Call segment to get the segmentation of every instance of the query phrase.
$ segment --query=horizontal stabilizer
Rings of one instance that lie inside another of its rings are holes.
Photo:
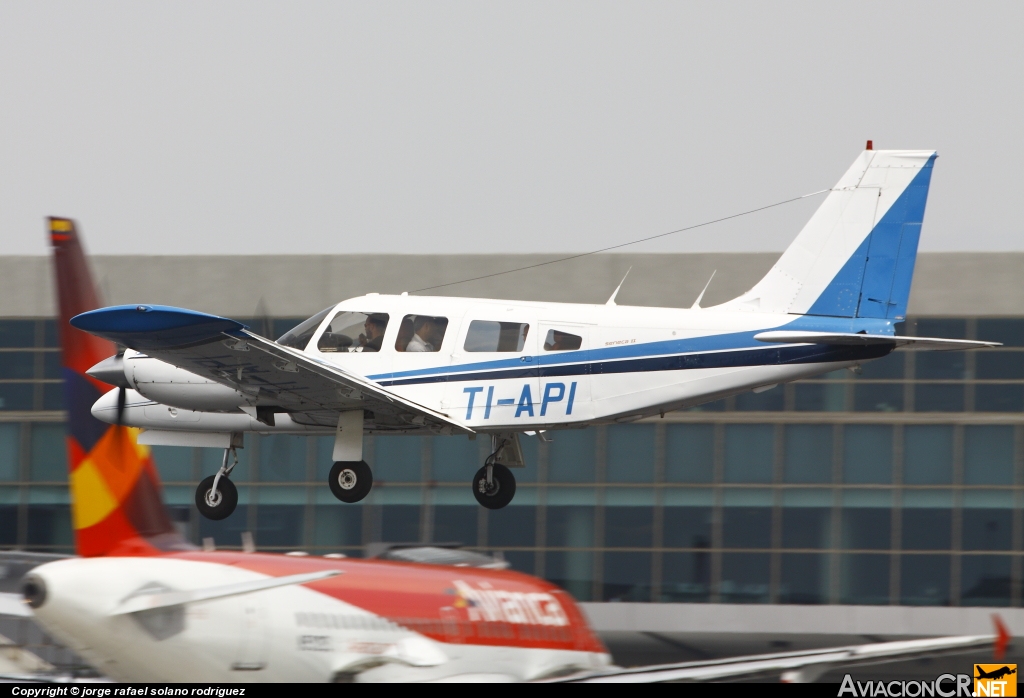
[[[755,340],[770,343],[803,344],[819,344],[857,346],[892,344],[897,348],[910,348],[924,350],[967,350],[1002,346],[1001,343],[969,340],[961,340],[938,338],[897,336],[854,333],[839,333],[804,331],[769,331],[754,335]]]
[[[121,615],[227,597],[241,595],[278,587],[312,582],[321,580],[341,574],[341,570],[327,570],[280,577],[274,577],[224,585],[184,591],[161,591],[153,593],[144,593],[131,596],[109,613],[113,616]]]

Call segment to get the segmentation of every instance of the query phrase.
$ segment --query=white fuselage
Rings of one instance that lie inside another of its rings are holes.
[[[782,347],[753,340],[753,334],[794,324],[853,331],[864,321],[742,311],[738,309],[681,309],[380,295],[372,294],[340,302],[325,318],[303,353],[370,379],[406,399],[444,413],[478,431],[525,431],[629,420],[696,405],[733,394],[847,367],[878,356],[858,356],[854,350],[832,350],[807,358],[809,345]],[[200,377],[131,350],[125,354],[125,373],[138,395],[130,392],[123,418],[126,424],[151,429],[192,431],[243,431],[302,433],[330,430],[304,426],[281,414],[272,428],[256,419],[256,396]],[[320,351],[317,341],[337,312],[380,313],[391,317],[378,351]],[[436,352],[396,351],[403,316],[426,314],[447,319],[447,328]],[[521,348],[514,351],[472,351],[470,333],[473,321],[527,327]],[[96,403],[93,414],[107,422],[115,420],[117,397],[114,390]],[[564,351],[547,347],[554,332],[575,337],[579,347]]]
[[[220,682],[234,681],[315,682],[346,680],[370,681],[527,680],[562,671],[608,665],[606,652],[518,646],[513,643],[500,646],[438,641],[350,603],[303,586],[286,586],[247,594],[122,615],[111,613],[130,596],[155,590],[186,591],[267,578],[264,574],[233,565],[178,558],[72,558],[39,566],[31,573],[45,583],[46,601],[34,612],[37,622],[105,674],[119,681]],[[460,573],[452,567],[452,577],[457,579]]]

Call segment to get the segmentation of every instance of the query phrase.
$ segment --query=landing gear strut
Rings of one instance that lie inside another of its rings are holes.
[[[372,471],[365,461],[339,461],[334,463],[330,471],[328,483],[333,495],[342,502],[353,503],[360,501],[368,495],[373,485]]]
[[[516,492],[516,481],[510,469],[497,461],[508,448],[513,447],[513,443],[507,439],[495,438],[492,442],[495,451],[486,459],[484,465],[475,475],[473,481],[473,493],[478,503],[487,508],[494,510],[503,508],[511,502]]]
[[[238,498],[237,488],[227,477],[238,463],[237,453],[233,447],[225,449],[222,464],[217,473],[202,480],[196,489],[195,498],[196,505],[200,513],[205,517],[212,520],[222,520],[229,516],[236,509]],[[228,465],[229,453],[233,461]]]

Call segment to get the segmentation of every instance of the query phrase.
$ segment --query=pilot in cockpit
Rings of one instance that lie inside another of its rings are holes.
[[[388,316],[380,313],[375,313],[367,316],[364,325],[365,334],[360,334],[358,338],[359,344],[364,352],[380,352],[382,343],[388,320]]]

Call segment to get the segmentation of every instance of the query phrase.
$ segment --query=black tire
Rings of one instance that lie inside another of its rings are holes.
[[[222,520],[231,515],[237,506],[238,494],[236,487],[227,477],[222,476],[218,482],[217,491],[219,501],[212,507],[206,500],[206,496],[212,489],[215,476],[209,476],[201,481],[196,490],[195,497],[195,503],[200,513],[206,518],[212,520]]]
[[[492,484],[491,489],[487,487],[486,478],[487,474],[486,466],[481,468],[476,474],[473,480],[473,493],[479,504],[489,509],[496,510],[507,506],[512,500],[516,491],[516,481],[511,471],[505,466],[498,464],[493,466]]]
[[[339,461],[334,463],[330,471],[328,484],[333,495],[342,502],[355,503],[365,498],[372,488],[373,480],[372,472],[366,461],[350,462]]]

